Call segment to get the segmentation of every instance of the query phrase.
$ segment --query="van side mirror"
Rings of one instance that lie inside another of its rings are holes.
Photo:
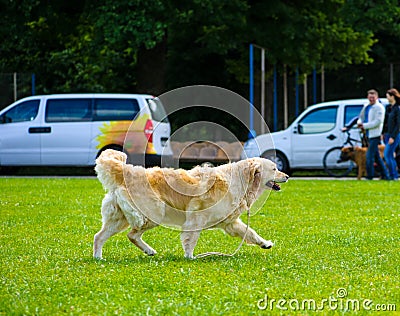
[[[301,123],[298,123],[295,128],[295,133],[302,134],[303,134],[303,127]]]
[[[11,123],[12,121],[12,119],[6,116],[8,115],[4,114],[1,116],[0,117],[0,124],[2,124]]]

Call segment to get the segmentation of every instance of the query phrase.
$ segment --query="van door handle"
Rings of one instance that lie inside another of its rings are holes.
[[[30,127],[28,131],[28,132],[32,134],[43,133],[51,133],[51,127]]]
[[[335,135],[331,134],[328,136],[327,137],[328,139],[332,141],[333,140],[337,138]]]

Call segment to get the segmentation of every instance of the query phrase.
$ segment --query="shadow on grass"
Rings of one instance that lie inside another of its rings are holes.
[[[93,176],[94,178],[95,174],[94,167],[36,167],[0,167],[0,175],[5,176],[79,176]]]
[[[261,256],[260,254],[252,253],[246,253],[238,253],[233,256],[213,255],[195,259],[186,259],[183,254],[174,254],[170,253],[164,254],[158,254],[154,256],[149,256],[142,254],[127,254],[125,258],[109,256],[102,259],[98,259],[90,257],[78,258],[74,261],[78,264],[114,265],[122,266],[131,265],[154,265],[169,263],[176,263],[193,265],[215,263],[222,263],[227,262],[234,263],[241,262],[243,263],[256,260],[260,260]]]

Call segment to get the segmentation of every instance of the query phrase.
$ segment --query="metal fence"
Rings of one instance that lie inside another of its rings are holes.
[[[4,108],[15,101],[24,97],[29,96],[35,94],[35,78],[34,74],[22,73],[0,73],[0,109]]]
[[[265,82],[265,114],[264,118],[271,130],[280,130],[286,128],[306,107],[318,102],[358,98],[366,98],[368,89],[376,89],[380,92],[380,97],[385,97],[385,93],[391,86],[400,90],[400,63],[384,64],[375,63],[368,65],[354,65],[339,70],[322,72],[318,69],[314,77],[312,73],[307,76],[305,82],[300,68],[300,72],[297,77],[294,69],[287,69],[286,78],[283,65],[276,67],[277,72],[275,84],[272,73],[273,65],[267,66],[266,72],[269,76]],[[261,112],[261,81],[260,70],[256,69],[255,73],[254,90],[254,106]]]

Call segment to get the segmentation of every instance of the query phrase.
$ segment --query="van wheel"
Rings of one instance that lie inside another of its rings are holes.
[[[107,146],[101,149],[98,153],[96,157],[97,158],[99,157],[102,152],[108,149],[110,149],[123,152],[123,147],[122,147],[118,145],[111,145]]]
[[[276,163],[278,170],[283,172],[289,175],[290,174],[290,170],[288,161],[285,155],[280,152],[270,151],[266,151],[260,156],[262,157],[270,160]]]

